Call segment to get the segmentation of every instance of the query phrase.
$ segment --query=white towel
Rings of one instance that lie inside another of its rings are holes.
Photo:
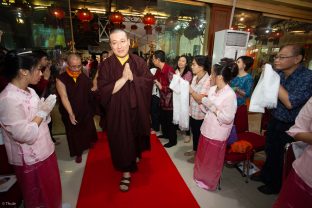
[[[278,92],[280,84],[280,79],[279,75],[275,72],[270,64],[265,64],[264,70],[261,74],[260,78],[257,85],[254,90],[250,100],[249,111],[252,112],[258,112],[263,113],[265,112],[264,108],[274,108],[277,106],[278,96]]]
[[[173,91],[173,121],[171,121],[175,124],[178,124],[180,129],[183,130],[188,130],[189,128],[189,82],[183,79],[180,75],[176,74],[174,74],[171,82],[169,86]]]

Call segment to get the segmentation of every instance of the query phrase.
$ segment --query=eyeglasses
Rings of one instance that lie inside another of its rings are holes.
[[[288,58],[295,57],[295,55],[291,56],[276,56],[275,55],[274,60],[280,59],[278,60],[283,60]]]

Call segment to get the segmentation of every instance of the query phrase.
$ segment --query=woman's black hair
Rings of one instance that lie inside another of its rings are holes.
[[[186,55],[182,55],[177,58],[177,63],[179,59],[183,57],[186,59],[186,65],[184,70],[181,76],[182,77],[189,71],[190,71],[189,57],[186,56]],[[179,68],[178,63],[176,67],[178,70]]]
[[[207,56],[199,55],[197,55],[193,57],[193,60],[195,60],[197,64],[198,65],[203,67],[205,71],[207,71],[210,76],[211,72],[211,61],[209,57]]]
[[[216,75],[220,75],[222,76],[225,83],[229,83],[233,78],[237,76],[238,72],[238,66],[234,61],[233,59],[221,59],[221,61],[213,66],[213,69]]]
[[[20,69],[25,69],[31,71],[32,71],[33,67],[37,65],[39,61],[38,57],[34,55],[32,51],[20,52],[18,52],[14,50],[15,51],[9,51],[4,58],[2,63],[1,64],[2,72],[3,76],[4,76],[10,80],[11,80],[17,76]]]
[[[248,56],[239,56],[241,57],[237,58],[237,60],[241,59],[245,65],[244,71],[247,71],[253,66],[254,60],[252,57]]]

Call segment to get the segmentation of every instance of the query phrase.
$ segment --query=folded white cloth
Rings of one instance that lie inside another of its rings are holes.
[[[174,74],[171,82],[169,86],[169,88],[173,90],[173,122],[174,124],[178,124],[180,129],[183,130],[188,130],[189,128],[189,82],[183,79],[180,75],[176,74]]]
[[[276,108],[278,99],[278,92],[280,84],[280,79],[279,75],[275,72],[270,64],[265,64],[264,70],[262,72],[259,81],[252,94],[249,107],[249,111],[252,112],[258,112],[263,113],[265,112],[264,108]]]

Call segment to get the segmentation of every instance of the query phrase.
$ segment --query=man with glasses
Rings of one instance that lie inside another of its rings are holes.
[[[272,115],[268,125],[266,140],[266,146],[265,150],[266,154],[266,161],[259,177],[252,177],[252,179],[261,181],[266,184],[258,187],[259,191],[265,194],[275,194],[279,193],[282,183],[283,158],[284,148],[285,144],[293,141],[292,137],[285,133],[294,123],[297,115],[303,106],[312,95],[312,72],[303,66],[302,64],[304,57],[304,49],[297,45],[286,45],[281,47],[279,52],[274,59],[274,66],[280,77],[280,85],[278,93],[278,103],[276,108],[272,110]]]
[[[67,59],[67,64],[66,71],[59,75],[56,81],[56,87],[61,101],[59,108],[65,128],[70,154],[71,157],[76,156],[75,163],[81,163],[83,151],[93,146],[93,145],[97,140],[97,134],[93,119],[94,113],[94,100],[91,92],[92,82],[82,71],[82,65],[80,56],[76,54],[70,54]]]

